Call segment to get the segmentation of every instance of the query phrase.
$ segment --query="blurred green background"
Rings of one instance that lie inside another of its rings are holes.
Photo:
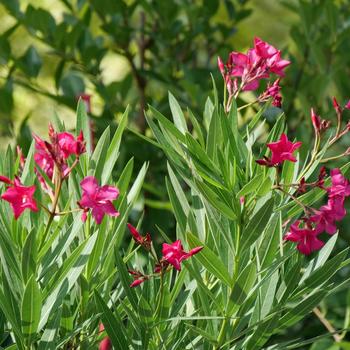
[[[108,124],[114,129],[127,105],[131,108],[129,130],[125,133],[121,159],[127,160],[133,155],[138,168],[146,160],[150,162],[150,168],[144,188],[144,198],[139,210],[145,214],[143,229],[154,231],[156,224],[166,231],[175,233],[173,216],[170,211],[164,183],[166,164],[160,150],[144,141],[130,130],[149,135],[143,112],[149,103],[168,116],[167,92],[171,91],[185,108],[190,107],[200,121],[205,101],[212,88],[210,73],[212,73],[222,94],[222,80],[217,68],[217,55],[225,60],[231,50],[246,51],[252,44],[254,36],[258,36],[280,49],[284,58],[293,61],[282,81],[283,106],[290,133],[308,145],[313,133],[309,116],[310,107],[314,107],[322,117],[336,121],[330,98],[335,95],[342,105],[350,98],[350,2],[346,0],[283,1],[253,0],[182,0],[173,1],[153,0],[0,0],[0,147],[2,151],[10,144],[19,144],[26,152],[32,140],[31,131],[44,137],[47,132],[47,124],[57,116],[64,121],[67,129],[73,128],[76,104],[79,94],[91,95],[91,118],[96,139]],[[341,328],[349,326],[349,296],[344,293],[338,297],[324,302],[323,309],[335,326]],[[280,335],[284,340],[293,339],[300,336],[304,339],[326,332],[319,321],[312,315],[308,318],[289,333]],[[349,220],[344,220],[342,227],[340,246],[350,243]],[[312,349],[341,349],[328,339],[313,344]],[[350,145],[350,138],[346,136],[335,148],[334,155],[342,152]],[[252,99],[252,93],[245,93],[237,103],[243,104]],[[273,124],[276,113],[270,112],[266,117],[269,125]],[[309,149],[303,146],[304,157]],[[249,110],[243,119],[251,116]],[[344,116],[350,117],[348,110]]]

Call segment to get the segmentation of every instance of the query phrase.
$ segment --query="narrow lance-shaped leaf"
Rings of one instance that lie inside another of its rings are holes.
[[[42,305],[42,298],[40,288],[38,284],[35,279],[35,275],[32,275],[27,284],[24,293],[22,301],[21,313],[22,327],[23,334],[27,337],[27,343],[31,344],[37,331],[40,318],[41,309]]]

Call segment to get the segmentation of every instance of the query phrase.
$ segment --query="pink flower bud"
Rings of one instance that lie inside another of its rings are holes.
[[[225,80],[225,66],[221,58],[219,56],[218,58],[218,67],[221,73]]]
[[[0,175],[0,182],[3,182],[10,185],[13,183],[8,177]]]
[[[319,132],[321,127],[321,118],[317,115],[316,114],[313,108],[311,108],[311,118],[313,126],[316,132]]]
[[[144,279],[137,279],[135,280],[130,284],[130,288],[133,288],[141,284],[146,280]]]
[[[110,338],[107,336],[101,341],[99,346],[99,350],[111,350],[112,348],[112,344]],[[103,332],[104,330],[104,326],[101,322],[99,328],[99,332]]]
[[[345,104],[344,108],[349,109],[350,109],[350,100]]]
[[[342,110],[340,106],[335,97],[333,97],[333,106],[337,114],[339,114],[343,111]]]

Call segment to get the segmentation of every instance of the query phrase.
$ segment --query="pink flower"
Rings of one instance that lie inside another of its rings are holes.
[[[263,58],[270,58],[277,54],[279,51],[271,45],[266,42],[262,41],[260,38],[256,37],[254,39],[254,48],[257,54],[258,55]]]
[[[321,207],[320,210],[315,210],[316,214],[310,217],[311,222],[315,223],[316,227],[315,228],[318,233],[326,232],[331,235],[335,233],[337,229],[335,221],[339,221],[343,219],[346,213],[344,206],[344,198],[330,198],[327,204]]]
[[[86,151],[84,139],[82,132],[81,131],[79,135],[76,140],[75,137],[71,134],[67,132],[57,133],[58,143],[59,147],[62,154],[65,159],[69,158],[70,155],[74,155],[79,156]]]
[[[311,108],[311,120],[316,134],[320,133],[329,128],[330,124],[330,121],[325,120],[321,119],[321,117],[316,114],[313,108]]]
[[[272,104],[272,105],[276,107],[281,108],[282,97],[280,94],[281,87],[279,86],[280,78],[279,77],[272,85],[269,83],[265,91],[258,98],[260,102],[266,102],[269,98],[273,97]]]
[[[145,249],[149,250],[151,247],[151,237],[149,233],[147,233],[144,237],[140,235],[140,233],[135,229],[137,228],[133,227],[129,222],[127,225],[129,230],[135,241],[137,243],[140,245],[142,245]]]
[[[19,178],[16,177],[14,181],[8,188],[5,193],[2,194],[1,198],[9,202],[14,213],[15,220],[23,213],[23,211],[27,208],[35,212],[39,210],[38,209],[35,199],[33,198],[36,188],[35,186],[25,186],[20,182]],[[8,183],[9,178],[2,177],[2,182]]]
[[[99,350],[111,350],[112,348],[112,344],[110,339],[107,335],[100,343],[99,348]],[[101,323],[100,322],[99,331],[100,333],[104,331],[104,325]]]
[[[187,253],[183,250],[183,248],[182,244],[180,240],[178,240],[171,244],[163,243],[163,247],[162,251],[163,255],[163,259],[170,264],[173,265],[176,270],[180,271],[181,269],[181,263],[182,261],[187,259],[201,251],[204,248],[201,246],[194,248]]]
[[[81,131],[77,138],[76,138],[71,134],[67,132],[57,133],[51,125],[49,125],[49,135],[51,143],[45,141],[36,135],[33,135],[36,143],[36,151],[34,155],[34,159],[36,163],[46,174],[52,180],[54,167],[56,165],[61,174],[62,178],[66,177],[72,169],[67,166],[67,159],[71,155],[75,155],[78,160],[80,155],[86,151],[84,137]]]
[[[324,244],[322,241],[317,238],[318,233],[315,229],[311,227],[307,227],[301,228],[299,226],[300,222],[299,220],[290,226],[290,230],[284,237],[284,239],[290,241],[298,243],[297,248],[301,253],[308,256],[311,252],[316,251],[322,248]]]
[[[345,104],[344,108],[349,109],[350,109],[350,100]]]
[[[259,83],[261,79],[269,78],[271,73],[276,74],[280,76],[284,76],[284,70],[291,62],[282,59],[280,51],[275,48],[271,45],[263,41],[259,38],[254,38],[254,48],[248,50],[246,54],[238,52],[231,52],[226,65],[223,62],[219,57],[218,62],[218,67],[225,81],[226,86],[229,91],[230,96],[234,95],[238,90],[239,88],[243,91],[248,91],[255,90],[259,87]],[[276,106],[280,106],[281,96],[276,94],[275,96],[274,103]],[[241,84],[236,83],[239,77],[241,81]]]
[[[54,163],[55,164],[52,154],[49,151],[45,142],[41,138],[34,134],[33,135],[33,136],[35,140],[35,147],[36,151],[34,155],[34,159],[36,163],[51,180],[53,176]]]
[[[331,176],[332,186],[327,189],[329,198],[331,198],[335,196],[341,196],[345,197],[350,196],[350,185],[348,180],[342,175],[341,171],[337,168],[331,170]]]
[[[112,201],[116,199],[119,195],[119,191],[116,187],[105,185],[100,187],[95,177],[89,176],[83,179],[80,184],[83,191],[82,198],[78,203],[83,210],[84,208],[84,212],[82,216],[82,220],[85,221],[86,219],[86,213],[87,209],[92,209],[92,214],[97,224],[100,224],[105,214],[112,216],[118,216],[119,212],[114,208]]]
[[[271,151],[272,152],[271,163],[275,165],[280,164],[284,161],[286,160],[294,162],[296,162],[296,158],[293,156],[293,152],[299,148],[302,144],[301,142],[292,143],[292,142],[288,140],[287,136],[283,133],[281,136],[279,141],[267,144],[267,146]]]

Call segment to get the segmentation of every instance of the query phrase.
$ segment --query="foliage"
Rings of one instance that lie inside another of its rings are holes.
[[[18,1],[1,1],[9,14],[15,19],[14,24],[0,36],[1,52],[1,61],[7,65],[6,80],[2,83],[1,94],[6,101],[4,113],[9,116],[14,105],[10,103],[13,90],[17,85],[43,95],[74,109],[78,95],[85,93],[92,95],[93,102],[101,98],[103,107],[101,111],[92,111],[99,133],[114,120],[114,113],[123,112],[128,104],[132,105],[130,114],[141,130],[145,129],[143,113],[147,103],[151,103],[161,109],[166,107],[166,94],[169,89],[182,95],[182,99],[197,107],[203,102],[203,89],[209,91],[210,87],[207,80],[212,60],[213,54],[228,49],[228,40],[234,32],[234,25],[251,13],[245,7],[245,1],[234,1],[212,0],[203,2],[186,0],[167,2],[155,0],[139,1],[62,1],[63,8],[59,18],[52,16],[49,8],[31,3],[23,10]],[[25,30],[33,42],[19,58],[11,48],[11,40],[17,32]],[[117,65],[122,59],[124,71],[111,81],[109,72],[105,70],[105,62],[111,56]],[[40,85],[36,79],[45,65],[50,65],[50,84],[54,89]],[[218,12],[227,17],[227,21],[220,21],[216,16]]]

